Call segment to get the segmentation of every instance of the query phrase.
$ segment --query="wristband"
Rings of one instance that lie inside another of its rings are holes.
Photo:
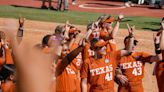
[[[155,43],[155,49],[161,48],[160,47],[160,43]]]
[[[3,55],[3,50],[4,49],[0,48],[0,57],[4,56]]]
[[[155,50],[156,55],[157,54],[160,54],[161,52],[161,50]]]
[[[24,32],[23,27],[19,27],[17,34],[18,37],[23,37],[23,30]]]
[[[122,19],[119,18],[115,21],[121,22]]]
[[[164,58],[163,60],[158,61],[160,62],[164,62]]]

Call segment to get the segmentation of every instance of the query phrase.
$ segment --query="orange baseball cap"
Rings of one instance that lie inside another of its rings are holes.
[[[102,47],[106,45],[107,43],[102,39],[98,40],[97,41],[94,45],[94,47]]]
[[[110,23],[115,21],[115,18],[112,16],[110,16],[104,20],[104,23]]]
[[[77,31],[77,30],[74,26],[70,26],[69,33],[73,33]]]
[[[71,28],[69,31],[69,33],[74,33],[76,30],[77,29]]]

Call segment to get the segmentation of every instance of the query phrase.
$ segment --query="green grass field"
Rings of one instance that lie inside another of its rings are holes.
[[[71,24],[86,25],[91,22],[97,19],[98,17],[99,16],[103,14],[101,13],[97,13],[83,12],[75,11],[61,12],[49,10],[45,10],[33,8],[18,7],[12,6],[0,6],[0,17],[9,18],[18,18],[19,16],[20,15],[30,20],[48,21],[52,22],[65,23],[66,20],[69,20]],[[137,29],[150,30],[154,30],[154,31],[159,29],[160,23],[160,18],[143,17],[135,16],[136,17],[129,16],[125,16],[125,20],[124,18],[121,24],[121,28],[126,28],[126,23],[129,23],[131,25],[135,25]]]

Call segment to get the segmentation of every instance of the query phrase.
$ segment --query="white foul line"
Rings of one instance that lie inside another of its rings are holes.
[[[124,6],[116,7],[110,8],[112,7],[109,8],[105,7],[99,8],[101,7],[90,7],[86,5],[90,5],[88,4],[82,4],[78,6],[81,8],[92,9],[120,9],[127,8]]]

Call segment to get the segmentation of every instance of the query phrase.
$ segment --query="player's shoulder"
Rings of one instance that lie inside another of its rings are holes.
[[[145,53],[143,52],[134,52],[130,54],[132,55],[130,56],[136,57],[141,56]]]
[[[138,52],[140,56],[145,57],[153,56],[149,53],[145,52],[144,52]]]
[[[128,62],[128,58],[130,58],[129,54],[128,56],[122,56],[119,61],[121,63],[123,63]]]

